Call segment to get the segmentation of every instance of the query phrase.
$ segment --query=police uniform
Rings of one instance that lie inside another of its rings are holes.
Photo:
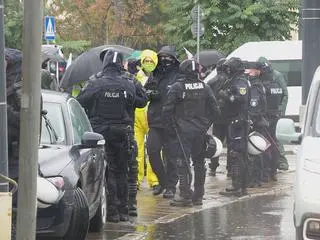
[[[284,89],[280,82],[274,79],[274,73],[272,69],[266,69],[261,76],[262,82],[266,90],[267,108],[266,118],[269,123],[268,132],[271,139],[272,145],[269,149],[264,155],[265,177],[267,182],[269,177],[273,180],[277,180],[276,175],[280,156],[279,145],[277,141],[276,134],[276,126],[279,119],[281,115],[281,111],[280,107],[285,94],[286,89]]]
[[[209,86],[199,80],[198,79],[196,64],[194,60],[185,60],[180,65],[180,74],[177,83],[173,84],[168,93],[168,97],[163,107],[163,116],[168,125],[172,130],[176,135],[179,145],[176,144],[179,182],[180,195],[176,195],[171,204],[177,206],[191,204],[191,200],[195,204],[202,204],[202,200],[204,193],[204,187],[206,172],[204,156],[205,152],[205,136],[208,129],[212,123],[212,117],[215,115],[220,115],[220,111],[212,91]],[[191,183],[192,175],[190,171],[190,165],[189,160],[191,156],[194,168],[194,191],[193,195],[190,187]]]
[[[223,58],[218,61],[216,71],[217,69],[217,76],[212,79],[208,81],[208,84],[214,93],[215,96],[219,105],[219,107],[221,111],[221,116],[215,119],[215,120],[212,127],[212,131],[213,135],[220,139],[223,143],[226,139],[227,135],[228,124],[226,121],[224,113],[224,102],[221,98],[220,100],[218,94],[219,91],[226,81],[228,77],[224,70],[223,65],[223,63],[227,60]],[[214,157],[216,158],[211,158],[211,162],[209,166],[211,170],[211,175],[215,176],[217,167],[219,166],[219,157]],[[228,174],[230,177],[230,166],[228,163],[228,157],[227,160],[227,166]]]
[[[134,140],[133,143],[134,144],[131,153],[128,172],[128,193],[129,199],[128,203],[129,215],[132,216],[137,216],[137,200],[136,198],[137,194],[138,172],[138,162],[137,158],[139,149],[138,150],[138,145],[136,140]],[[148,97],[145,90],[140,82],[136,80],[135,76],[126,71],[122,72],[122,77],[133,83],[135,87],[136,100],[135,101],[142,103],[147,104],[148,100]],[[144,108],[136,108],[135,111],[131,112],[132,116],[132,118],[136,120],[136,116],[137,110],[140,110]],[[135,128],[132,124],[132,129],[134,129],[134,135],[136,135]]]
[[[225,113],[227,118],[230,123],[228,127],[228,148],[230,152],[229,156],[230,160],[232,175],[232,187],[226,188],[226,192],[220,192],[224,195],[241,195],[246,194],[247,176],[247,156],[248,128],[248,115],[250,96],[250,84],[247,78],[244,74],[244,65],[240,58],[231,58],[224,63],[228,72],[229,79],[223,87],[224,90],[220,90],[219,94],[220,98],[224,99],[225,105]]]
[[[113,50],[103,51],[100,56],[103,60],[103,69],[101,73],[97,75],[95,79],[89,81],[77,98],[80,103],[89,113],[89,118],[95,132],[102,134],[106,140],[106,149],[108,165],[107,182],[108,195],[107,216],[107,220],[113,222],[124,221],[128,221],[128,169],[134,144],[133,139],[133,112],[136,107],[144,107],[146,103],[138,100],[134,83],[122,77],[122,67],[123,56],[119,53]]]
[[[256,131],[263,134],[268,126],[268,124],[264,117],[266,110],[267,106],[266,97],[266,92],[264,87],[261,81],[258,76],[250,77],[250,84],[251,82],[250,94],[249,117],[251,122],[250,130],[251,132]],[[262,179],[263,173],[263,158],[261,154],[259,155],[249,155],[248,162],[248,187],[254,187],[261,186]]]

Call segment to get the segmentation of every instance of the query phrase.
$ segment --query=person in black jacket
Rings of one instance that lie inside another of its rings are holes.
[[[249,100],[250,102],[250,84],[246,75],[244,75],[245,66],[241,59],[237,58],[229,58],[224,64],[225,67],[228,74],[228,80],[227,80],[218,94],[219,98],[223,99],[226,119],[229,123],[228,130],[228,140],[229,156],[232,174],[232,186],[227,188],[225,192],[220,193],[227,196],[237,195],[238,196],[247,194],[247,160],[248,156],[247,152],[248,136]]]
[[[153,192],[154,195],[158,195],[162,193],[164,189],[166,189],[163,195],[166,198],[173,198],[176,190],[176,185],[178,181],[176,161],[176,149],[173,148],[171,143],[174,139],[169,131],[166,130],[161,114],[163,105],[167,98],[167,94],[172,84],[176,83],[176,80],[179,68],[179,62],[173,49],[168,46],[164,46],[158,53],[158,57],[159,61],[156,69],[145,85],[145,87],[150,96],[150,102],[148,108],[147,117],[150,130],[149,131],[147,141],[147,150],[151,166],[158,178],[160,186],[158,190]]]
[[[169,129],[176,134],[178,145],[176,144],[179,181],[180,195],[176,195],[171,204],[175,206],[185,206],[191,204],[192,201],[194,205],[202,205],[202,201],[204,193],[204,186],[206,174],[205,161],[205,156],[206,142],[205,137],[207,132],[213,121],[213,117],[221,114],[213,92],[208,85],[199,80],[198,73],[199,75],[198,64],[193,60],[184,60],[180,65],[179,69],[180,73],[177,81],[169,90],[167,99],[164,104],[163,109],[163,117]],[[190,187],[192,176],[190,169],[190,157],[192,158],[194,169],[194,192],[193,194]]]
[[[225,83],[228,78],[228,77],[223,64],[226,60],[227,59],[223,58],[218,61],[216,69],[217,73],[217,74],[214,78],[209,80],[208,84],[214,93],[215,96],[219,105],[221,111],[221,115],[218,119],[217,117],[214,122],[212,127],[212,131],[213,135],[220,139],[223,143],[226,140],[227,136],[228,123],[226,121],[224,111],[224,102],[223,100],[219,98],[218,94],[222,87]],[[216,174],[216,170],[219,165],[219,157],[214,157],[216,158],[211,158],[211,162],[209,165],[210,171],[211,169],[210,175],[215,176]],[[227,176],[231,176],[230,165],[229,163],[228,165],[228,157],[227,160],[227,172],[228,170]]]
[[[107,220],[113,222],[124,221],[128,221],[128,173],[129,163],[134,146],[133,127],[134,117],[133,112],[136,107],[145,107],[146,101],[140,101],[136,96],[135,84],[122,76],[123,64],[123,58],[122,54],[114,50],[110,49],[101,53],[101,58],[103,58],[103,68],[102,72],[89,81],[77,98],[81,105],[87,110],[91,124],[95,132],[102,134],[106,140],[106,149],[108,164],[107,184],[108,192]]]

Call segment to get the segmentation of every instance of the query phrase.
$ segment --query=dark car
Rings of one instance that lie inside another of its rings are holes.
[[[37,237],[43,238],[53,237],[78,240],[85,240],[89,226],[91,231],[101,231],[105,221],[106,213],[105,174],[106,164],[104,152],[104,139],[102,135],[93,132],[89,121],[81,105],[73,98],[66,94],[52,91],[42,91],[43,101],[43,114],[41,134],[41,144],[39,152],[39,171],[40,177],[49,180],[59,191],[61,195],[56,203],[49,203],[44,201],[38,197],[37,226]],[[50,196],[46,193],[41,196]],[[42,190],[38,186],[38,191]]]

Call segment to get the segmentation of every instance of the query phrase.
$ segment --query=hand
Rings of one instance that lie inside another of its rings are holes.
[[[218,95],[219,97],[224,99],[228,97],[228,92],[225,90],[220,90],[218,93]]]

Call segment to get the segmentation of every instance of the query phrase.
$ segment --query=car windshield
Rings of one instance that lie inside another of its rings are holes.
[[[301,75],[302,61],[300,60],[270,60],[271,63],[274,69],[278,70],[280,72],[284,75],[287,82],[288,86],[301,86]]]
[[[43,105],[43,110],[46,110],[47,112],[46,116],[49,121],[45,121],[45,119],[42,119],[41,145],[42,144],[61,144],[65,143],[65,129],[62,111],[61,106],[59,103],[44,102]],[[53,129],[50,128],[50,123],[51,125]],[[51,140],[55,138],[55,141]]]

